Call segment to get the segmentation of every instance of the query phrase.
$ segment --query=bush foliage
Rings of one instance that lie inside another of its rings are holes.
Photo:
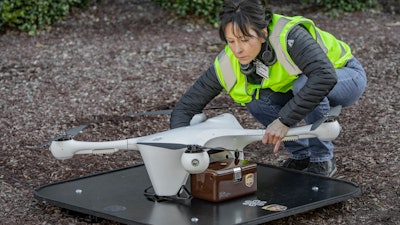
[[[178,14],[182,16],[191,16],[193,15],[202,18],[206,19],[210,24],[216,25],[218,21],[219,11],[221,8],[224,0],[155,0],[158,4],[167,9],[170,9],[174,11]]]
[[[34,34],[38,30],[46,28],[55,22],[65,17],[69,12],[71,7],[81,7],[90,5],[90,0],[0,0],[0,30],[7,27],[29,32],[30,34]],[[153,0],[163,7],[174,11],[181,16],[196,16],[207,20],[210,24],[217,25],[219,12],[224,0]],[[298,0],[303,3],[320,6],[326,11],[334,12],[334,15],[341,11],[355,11],[362,10],[366,8],[376,7],[378,5],[377,0]]]
[[[301,2],[306,4],[310,4],[322,7],[323,10],[326,11],[330,12],[334,15],[336,15],[340,12],[349,12],[360,11],[364,10],[368,8],[374,8],[378,7],[379,4],[378,4],[377,0],[301,0]]]
[[[212,24],[216,24],[218,20],[218,16],[220,8],[222,5],[224,0],[154,0],[163,7],[169,9],[173,10],[180,15],[185,16],[194,15],[202,17]],[[316,6],[320,6],[324,11],[328,11],[334,13],[332,14],[337,16],[338,12],[345,11],[349,12],[354,11],[358,11],[378,6],[377,0],[299,0],[299,2]]]
[[[69,12],[71,6],[75,6],[80,7],[89,5],[89,0],[0,0],[0,29],[3,29],[7,27],[14,28],[22,31],[26,31],[32,34],[37,30],[43,29],[50,25],[56,21],[61,19],[65,17]]]

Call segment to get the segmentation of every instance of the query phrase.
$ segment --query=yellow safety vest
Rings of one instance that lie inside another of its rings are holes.
[[[269,79],[263,78],[260,84],[256,84],[248,83],[246,76],[240,71],[240,63],[227,44],[214,61],[215,70],[221,84],[234,101],[243,105],[251,101],[255,91],[268,88],[276,92],[286,92],[292,89],[293,83],[302,72],[292,60],[287,51],[287,36],[289,32],[294,26],[299,24],[303,25],[322,48],[332,63],[335,69],[343,67],[352,56],[350,47],[345,43],[337,39],[331,34],[316,27],[313,21],[300,16],[292,17],[286,17],[278,14],[274,14],[269,29],[271,32],[269,36],[269,40],[277,56],[277,62],[268,67],[269,71]]]

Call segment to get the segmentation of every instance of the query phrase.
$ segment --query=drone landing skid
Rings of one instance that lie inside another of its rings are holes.
[[[144,190],[144,195],[148,200],[156,202],[168,201],[181,200],[190,200],[192,197],[190,191],[183,185],[178,192],[178,194],[174,196],[160,196],[156,195],[152,186],[149,187]]]
[[[257,164],[257,193],[218,203],[209,202],[195,198],[189,198],[180,201],[175,199],[163,199],[166,201],[153,201],[142,193],[151,183],[144,166],[130,167],[42,186],[35,190],[34,195],[36,199],[75,212],[88,215],[94,218],[101,218],[126,224],[144,224],[183,225],[204,224],[208,225],[221,224],[258,224],[304,212],[347,200],[360,195],[360,189],[357,184],[341,180],[313,175],[301,172],[263,164]],[[183,193],[187,191],[184,195],[188,193],[187,188],[182,188]]]

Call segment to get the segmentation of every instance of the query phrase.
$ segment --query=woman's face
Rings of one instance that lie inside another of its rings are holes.
[[[232,51],[241,64],[246,65],[244,64],[249,64],[252,60],[256,58],[260,51],[262,44],[266,41],[261,37],[257,36],[257,34],[254,30],[250,28],[249,31],[250,36],[244,36],[240,29],[237,25],[229,22],[225,28],[225,35],[227,43],[229,47]],[[264,31],[266,34],[266,29]]]

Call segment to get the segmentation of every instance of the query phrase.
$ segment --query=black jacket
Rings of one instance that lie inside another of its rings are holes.
[[[283,107],[279,113],[280,119],[285,125],[290,126],[294,125],[300,121],[316,107],[335,85],[337,81],[336,73],[332,64],[322,49],[305,29],[300,26],[296,26],[288,33],[288,40],[295,40],[291,48],[288,44],[288,53],[299,68],[308,78],[306,85]],[[196,114],[201,113],[205,106],[224,89],[219,82],[213,66],[210,66],[195,82],[186,92],[177,103],[171,115],[170,128],[176,128],[189,125],[191,118]]]

